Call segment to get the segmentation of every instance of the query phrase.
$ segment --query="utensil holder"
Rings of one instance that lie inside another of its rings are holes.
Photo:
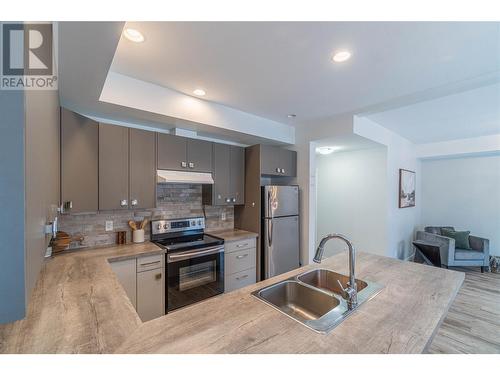
[[[134,243],[141,243],[145,241],[144,233],[145,233],[144,229],[138,229],[132,231],[132,239]]]

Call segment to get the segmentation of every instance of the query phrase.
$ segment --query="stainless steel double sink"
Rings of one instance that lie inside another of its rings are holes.
[[[342,298],[339,283],[346,286],[349,277],[324,268],[309,271],[299,275],[260,289],[252,293],[257,298],[298,322],[319,333],[327,333],[343,321],[363,303],[372,298],[382,290],[383,286],[375,283],[356,279],[358,302],[357,308],[348,309],[346,301]]]

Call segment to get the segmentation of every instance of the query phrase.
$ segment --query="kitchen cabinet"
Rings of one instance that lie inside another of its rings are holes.
[[[187,170],[187,147],[186,138],[167,134],[158,133],[157,140],[157,159],[158,169],[173,170]]]
[[[230,146],[230,162],[229,185],[229,189],[230,195],[232,199],[232,203],[236,205],[244,204],[244,197],[245,175],[245,149],[242,147],[234,146]]]
[[[98,123],[90,119],[61,107],[61,202],[64,213],[94,212],[98,210],[98,180],[99,130]]]
[[[264,175],[296,177],[296,152],[289,150],[273,146],[261,145],[260,147],[261,153],[260,157],[261,167],[261,173]]]
[[[129,204],[129,129],[125,127],[105,124],[99,124],[99,210],[129,209]]]
[[[192,139],[187,139],[187,152],[188,170],[196,172],[212,172],[212,163],[213,143],[207,141]]]
[[[212,172],[212,152],[213,144],[212,142],[188,138],[167,134],[158,133],[157,150],[158,169],[199,172]]]
[[[111,261],[110,265],[120,283],[135,309],[137,309],[136,296],[136,259],[126,259],[128,260],[123,260],[112,262]]]
[[[149,208],[155,207],[156,201],[156,172],[155,133],[137,129],[100,123],[99,128],[99,210],[107,210]]]
[[[137,312],[143,322],[165,315],[165,288],[163,255],[154,255],[138,258],[137,262]]]
[[[257,255],[256,248],[256,239],[254,238],[231,242],[225,244],[225,251],[224,260],[225,268],[224,272],[225,288],[225,292],[230,292],[248,285],[255,283],[257,275],[256,268]]]
[[[245,150],[241,147],[215,143],[213,149],[213,169],[214,185],[203,185],[203,203],[211,205],[236,205],[244,203],[245,165]]]
[[[129,187],[129,207],[136,209],[154,208],[156,205],[156,134],[153,132],[131,128],[129,135],[129,178],[130,182]]]

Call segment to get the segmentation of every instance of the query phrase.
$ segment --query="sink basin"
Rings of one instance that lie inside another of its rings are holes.
[[[299,275],[252,292],[253,296],[276,309],[287,316],[313,330],[318,333],[327,333],[343,321],[360,307],[360,305],[372,298],[382,290],[383,286],[370,281],[364,281],[356,279],[358,304],[356,308],[349,309],[346,302],[341,296],[341,291],[337,281],[338,279],[345,288],[348,278],[346,276],[327,269],[316,269]]]
[[[286,314],[301,322],[318,319],[339,305],[340,301],[327,294],[308,287],[296,281],[291,280],[287,280],[265,288],[259,291],[256,296]]]
[[[339,285],[338,281],[340,281],[343,287],[346,287],[350,277],[325,269],[316,269],[305,273],[298,276],[298,280],[306,284],[325,291],[330,293],[334,293],[340,295],[342,292]],[[357,292],[359,293],[368,286],[367,282],[357,279],[356,280]]]

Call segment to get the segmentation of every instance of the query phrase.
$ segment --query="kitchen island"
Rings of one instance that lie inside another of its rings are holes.
[[[0,327],[0,352],[9,353],[420,353],[425,352],[464,280],[463,273],[362,253],[357,254],[357,278],[382,284],[384,289],[328,334],[318,334],[253,297],[250,292],[314,268],[326,268],[347,274],[347,253],[342,253],[323,261],[322,265],[310,265],[236,291],[201,302],[148,322],[142,323],[109,266],[108,260],[117,257],[132,257],[162,250],[150,243],[97,250],[89,250],[55,257],[46,264],[35,290],[27,319]]]

